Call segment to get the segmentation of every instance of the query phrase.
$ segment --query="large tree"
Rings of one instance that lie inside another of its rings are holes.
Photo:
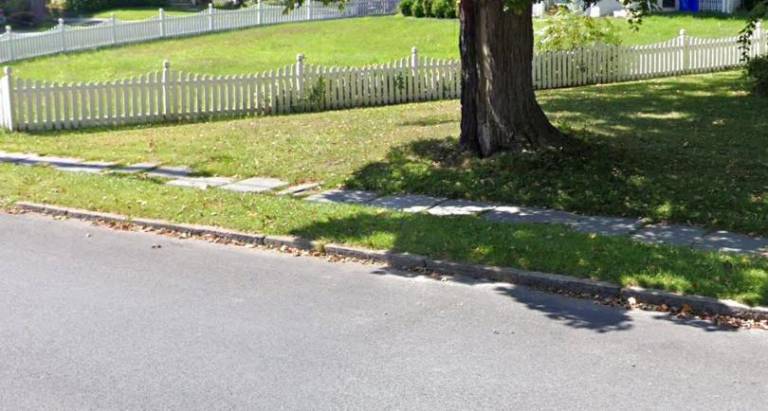
[[[533,36],[532,3],[526,0],[511,3],[507,0],[461,0],[460,7],[461,34],[460,43],[462,67],[461,122],[461,146],[486,157],[502,150],[541,149],[561,149],[570,142],[570,138],[552,125],[538,103],[534,92],[532,68],[534,40]]]
[[[459,0],[461,28],[460,43],[462,67],[462,90],[461,101],[462,109],[460,146],[484,157],[504,150],[559,150],[571,143],[572,139],[553,126],[537,102],[533,85],[533,54],[534,40],[533,33],[532,0]],[[648,1],[620,0],[628,10],[630,23],[635,29],[652,6]],[[582,2],[586,7],[598,0],[587,0]]]
[[[552,125],[538,103],[534,91],[532,73],[534,39],[533,35],[532,0],[457,0],[459,4],[461,28],[460,45],[462,68],[462,113],[460,146],[484,157],[503,150],[544,149],[562,149],[573,140]],[[302,4],[304,0],[292,1],[285,0],[287,10]],[[339,2],[342,6],[350,0],[321,0],[326,3]]]

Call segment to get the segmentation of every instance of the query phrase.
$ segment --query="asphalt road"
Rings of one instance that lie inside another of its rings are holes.
[[[766,409],[768,392],[768,331],[725,331],[703,323],[673,321],[658,313],[624,311],[499,283],[431,280],[354,263],[330,263],[318,258],[291,256],[275,252],[217,245],[195,240],[178,240],[145,233],[116,232],[75,221],[56,221],[47,217],[0,215],[0,409],[431,409]]]

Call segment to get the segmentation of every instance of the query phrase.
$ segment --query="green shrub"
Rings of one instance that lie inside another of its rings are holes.
[[[540,51],[555,51],[570,50],[594,46],[595,44],[617,45],[621,44],[621,38],[618,31],[609,19],[599,18],[592,18],[579,12],[574,12],[561,5],[553,17],[549,19],[550,23],[537,38],[536,45]]]
[[[412,12],[413,16],[419,18],[427,16],[426,15],[423,0],[414,0],[412,8]]]
[[[413,14],[412,10],[413,4],[413,0],[402,0],[399,5],[400,11],[403,16],[410,16]]]
[[[431,8],[433,16],[439,18],[456,18],[456,4],[455,0],[433,0]]]
[[[19,12],[30,11],[30,4],[29,0],[4,0],[0,2],[0,8],[2,8],[6,16],[10,16],[11,14]]]
[[[426,17],[433,17],[432,10],[432,0],[422,0],[423,5],[424,15]]]
[[[47,5],[48,11],[52,17],[63,17],[67,10],[67,2],[64,0],[51,0]]]
[[[8,23],[14,27],[25,28],[29,28],[35,26],[36,18],[34,14],[30,12],[26,11],[19,11],[11,14],[8,18]]]
[[[742,8],[746,11],[751,11],[754,7],[760,3],[760,1],[758,0],[744,0],[742,4]]]
[[[64,3],[63,8],[67,11],[76,13],[91,12],[107,9],[125,7],[161,7],[166,4],[166,0],[67,0],[65,1],[60,1],[57,3]]]
[[[768,55],[757,57],[750,59],[746,66],[746,74],[748,79],[752,85],[753,92],[758,95],[764,96],[768,96]]]
[[[237,3],[231,0],[213,0],[212,3],[214,8],[219,9],[235,9],[239,7]]]
[[[454,19],[458,17],[458,12],[457,8],[459,3],[455,0],[449,0],[447,1],[448,5],[445,14],[445,18],[449,18]]]

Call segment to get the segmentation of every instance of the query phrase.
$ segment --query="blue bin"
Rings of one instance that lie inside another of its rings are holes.
[[[694,13],[699,12],[699,0],[679,0],[679,11],[689,12],[693,12]]]

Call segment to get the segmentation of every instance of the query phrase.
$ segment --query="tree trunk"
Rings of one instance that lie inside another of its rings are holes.
[[[489,156],[502,150],[545,149],[562,149],[572,140],[552,125],[537,102],[534,91],[532,74],[533,38],[532,3],[528,3],[520,12],[504,9],[504,0],[461,0],[461,33],[460,44],[462,63],[462,95],[461,146],[483,156]]]

